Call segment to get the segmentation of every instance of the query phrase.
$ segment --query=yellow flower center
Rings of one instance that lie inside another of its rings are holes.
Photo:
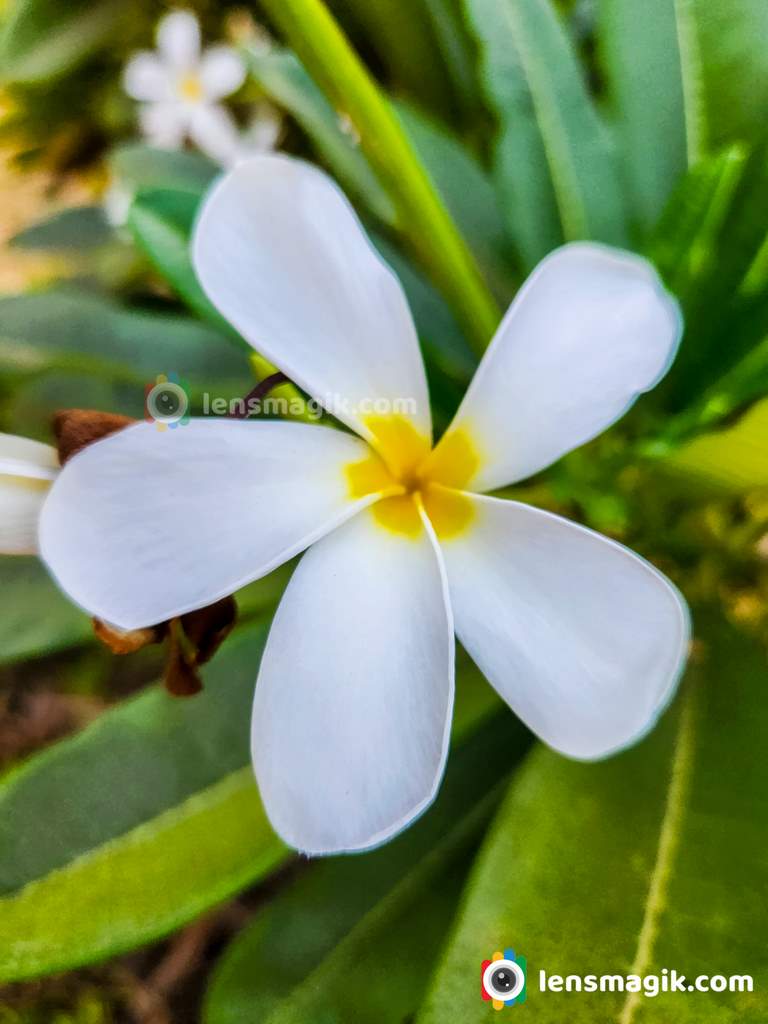
[[[185,100],[191,102],[196,102],[200,100],[203,95],[202,83],[198,75],[194,73],[188,73],[179,79],[178,88],[180,96]]]
[[[356,499],[384,491],[389,493],[371,507],[371,513],[378,524],[391,532],[410,537],[419,537],[422,527],[419,506],[423,507],[438,537],[443,541],[459,535],[468,527],[473,517],[473,504],[462,492],[475,474],[480,464],[478,451],[466,430],[449,431],[433,450],[427,438],[419,434],[410,421],[401,416],[369,416],[365,422],[374,437],[374,450],[366,459],[347,465],[346,471],[351,497]]]

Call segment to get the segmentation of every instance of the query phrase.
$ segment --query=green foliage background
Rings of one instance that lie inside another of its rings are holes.
[[[634,749],[597,766],[577,765],[535,745],[466,659],[460,661],[457,714],[448,774],[437,804],[410,831],[371,855],[300,864],[269,830],[248,765],[247,715],[264,636],[289,572],[281,572],[239,594],[242,624],[206,672],[204,694],[181,704],[145,681],[158,667],[152,656],[133,656],[120,670],[94,646],[88,621],[61,597],[33,558],[0,562],[0,676],[5,712],[33,686],[99,705],[95,721],[38,751],[5,754],[0,786],[0,979],[8,984],[1,1022],[145,1020],[100,974],[77,973],[63,990],[17,984],[104,962],[159,941],[247,889],[245,918],[202,958],[194,998],[172,1011],[178,1021],[335,1024],[473,1023],[493,1012],[479,999],[479,962],[507,944],[523,950],[533,971],[751,973],[756,991],[632,1000],[621,994],[530,997],[526,1011],[538,1022],[762,1022],[768,1019],[768,688],[768,48],[768,6],[761,0],[600,0],[573,3],[533,0],[269,0],[247,12],[207,0],[194,5],[211,40],[228,33],[243,49],[250,75],[232,107],[242,120],[265,97],[286,115],[283,148],[317,161],[337,178],[408,291],[428,368],[438,427],[447,424],[501,313],[536,260],[564,241],[586,237],[633,248],[652,258],[683,306],[687,328],[678,359],[663,384],[606,435],[513,492],[618,537],[651,558],[677,582],[693,607],[696,645],[678,698],[656,731]],[[58,182],[76,174],[96,191],[109,180],[131,196],[126,225],[110,228],[100,203],[61,209],[12,240],[18,251],[56,254],[61,273],[44,288],[0,297],[0,429],[46,439],[51,412],[72,405],[142,416],[143,386],[159,372],[177,371],[198,401],[203,390],[240,396],[265,369],[207,303],[189,264],[188,239],[196,210],[217,169],[197,154],[157,152],[134,140],[133,107],[120,90],[119,71],[131,50],[149,45],[163,7],[149,0],[9,0],[1,9],[0,86],[7,110],[0,132],[22,168],[46,167]],[[266,49],[254,17],[276,37]]]

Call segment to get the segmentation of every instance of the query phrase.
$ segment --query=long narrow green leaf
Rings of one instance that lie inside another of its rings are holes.
[[[238,630],[204,672],[205,690],[195,698],[180,701],[156,687],[105,713],[84,731],[45,750],[6,776],[0,784],[0,981],[26,978],[93,962],[160,937],[282,863],[289,854],[270,829],[260,805],[250,765],[249,722],[253,690],[267,629],[263,622]],[[499,707],[499,699],[466,659],[461,659],[453,735],[457,743],[474,731]],[[287,574],[255,583],[243,604],[252,611],[275,602]],[[506,735],[518,741],[499,748],[505,762],[528,741],[520,725],[505,715]],[[437,813],[438,832],[446,823]],[[488,762],[488,750],[477,751]]]
[[[527,1012],[540,1024],[593,1024],[596,1020],[630,1024],[692,1024],[696,1022],[760,1024],[768,1011],[768,992],[761,982],[768,967],[768,954],[763,940],[764,900],[768,887],[768,763],[758,755],[768,740],[768,705],[764,698],[765,652],[716,618],[701,618],[702,664],[691,671],[679,705],[641,746],[599,765],[576,764],[540,748],[515,781],[481,852],[465,892],[463,908],[416,1024],[443,1023],[447,1007],[461,1024],[488,1021],[488,1007],[478,995],[479,962],[506,945],[527,956],[529,971]],[[663,967],[686,975],[690,983],[699,974],[754,975],[754,992],[663,993],[652,999],[614,987],[610,992],[539,992],[538,971],[562,975],[661,975]]]
[[[108,244],[115,237],[101,206],[72,206],[64,209],[30,226],[13,236],[8,244],[22,249],[62,251],[75,253],[92,250]]]
[[[346,0],[344,6],[351,29],[358,29],[383,65],[386,75],[395,90],[410,94],[424,107],[446,117],[450,116],[453,98],[450,79],[434,34],[432,22],[422,2],[411,3],[404,17],[401,0]]]
[[[218,312],[206,296],[195,275],[190,256],[190,236],[203,193],[167,189],[141,189],[131,204],[128,216],[128,224],[138,245],[186,304],[203,320],[211,323],[249,353],[252,349],[237,332]]]
[[[456,384],[453,390],[454,398],[460,400],[477,365],[477,361],[466,341],[465,337],[442,298],[392,243],[375,233],[372,240],[379,252],[397,274],[404,288],[417,328],[430,380],[430,394],[432,403],[440,405],[439,382],[434,379],[433,368]]]
[[[359,134],[363,151],[397,207],[402,231],[453,306],[476,350],[482,353],[498,323],[499,311],[466,246],[414,152],[394,112],[365,67],[352,49],[322,0],[266,0],[265,7],[285,33],[302,62],[327,94],[337,109],[346,113]]]
[[[745,147],[735,145],[693,167],[672,195],[649,243],[648,252],[660,270],[668,286],[685,302],[697,276],[714,261],[717,238],[728,218],[736,189],[743,175],[748,154]]]
[[[499,182],[504,194],[511,235],[526,266],[531,266],[564,239],[592,238],[619,245],[626,242],[625,216],[615,148],[588,94],[574,49],[550,0],[465,0],[466,10],[481,47],[485,91],[500,124],[495,159]]]
[[[206,1001],[205,1024],[234,1024],[250,1015],[263,1021],[282,1004],[294,1008],[296,990],[317,991],[317,978],[309,980],[316,968],[331,975],[322,964],[337,962],[360,944],[351,932],[358,922],[395,888],[400,879],[433,850],[444,836],[461,823],[505,775],[525,747],[524,734],[504,708],[454,749],[438,799],[428,814],[395,841],[363,857],[321,860],[277,896],[232,943],[217,967]],[[340,1010],[336,988],[328,984],[321,996],[325,1010]],[[409,957],[400,956],[401,969],[408,970]],[[347,970],[359,960],[356,955],[347,959]],[[418,970],[422,985],[426,972],[421,965]],[[393,940],[400,940],[400,932],[393,932]],[[418,904],[412,893],[410,904]]]
[[[745,157],[742,147],[734,147],[694,169],[671,200],[669,211],[662,220],[651,250],[681,301],[687,329],[676,361],[658,393],[671,411],[680,412],[714,386],[718,380],[731,371],[768,334],[768,306],[762,293],[754,294],[754,280],[759,277],[759,261],[766,244],[764,205],[768,179],[768,147],[760,145]]]
[[[0,665],[36,656],[43,656],[87,641],[92,635],[92,627],[90,619],[61,594],[38,559],[33,557],[6,558],[0,559]]]
[[[242,382],[248,378],[248,358],[226,343],[220,332],[190,318],[132,309],[78,288],[70,287],[0,299],[0,368],[18,372],[25,369],[31,372],[67,368],[118,376],[130,381],[149,382],[159,372],[175,371],[192,383],[208,386],[225,382]],[[137,416],[142,412],[143,392],[137,394]]]
[[[127,143],[115,147],[107,156],[107,163],[114,184],[124,191],[129,199],[139,190],[166,189],[186,191],[200,196],[220,172],[218,167],[200,153],[184,150],[164,150],[155,148],[143,143]]]
[[[686,130],[687,122],[675,0],[652,0],[639,4],[633,0],[600,0],[598,7],[598,45],[606,73],[611,111],[615,120],[624,177],[627,182],[633,225],[642,235],[655,224],[674,186],[687,167],[688,159]]]
[[[0,39],[0,80],[5,85],[12,83],[38,83],[69,70],[86,58],[94,49],[103,44],[115,30],[116,21],[125,9],[117,0],[15,0],[3,11],[4,23]]]
[[[768,34],[768,7],[763,0],[742,0],[727,4],[714,3],[709,0],[677,0],[678,6],[682,8],[690,26],[689,34],[700,55],[700,80],[698,85],[706,110],[707,145],[713,149],[725,143],[758,137],[765,132],[765,111],[768,104],[768,50],[764,44]]]
[[[289,854],[272,832],[262,810],[250,767],[229,775],[156,818],[91,851],[0,902],[0,981],[24,979],[67,969],[131,949],[166,934],[276,868]]]
[[[494,287],[495,292],[506,304],[512,292],[510,266],[512,255],[503,226],[503,218],[495,188],[475,157],[443,126],[425,116],[411,104],[400,101],[395,106],[399,118],[421,162],[430,176],[443,202],[462,233],[486,278]],[[363,210],[367,210],[390,231],[397,226],[395,207],[375,176],[359,145],[342,129],[336,112],[295,56],[288,51],[272,49],[266,52],[255,50],[245,51],[251,72],[273,101],[289,112],[302,127],[341,185]]]
[[[62,867],[164,812],[249,763],[248,714],[266,633],[265,623],[241,629],[228,641],[205,672],[205,691],[191,700],[174,699],[158,686],[108,711],[80,733],[48,748],[8,775],[0,786],[0,894],[8,894]]]
[[[428,172],[448,210],[461,231],[485,277],[493,287],[494,293],[506,307],[520,282],[515,281],[511,268],[514,262],[513,248],[509,244],[504,226],[504,214],[495,185],[473,155],[447,130],[422,114],[409,103],[397,102],[396,111],[421,162]]]
[[[190,308],[238,347],[250,354],[252,365],[260,380],[268,377],[278,369],[254,351],[251,345],[224,319],[205,294],[194,271],[190,253],[190,240],[194,223],[202,197],[202,193],[165,189],[139,190],[130,207],[128,222],[137,243],[152,262]],[[270,396],[285,401],[286,417],[311,423],[312,417],[298,388],[287,380],[272,391]]]
[[[267,627],[247,627],[232,638],[204,673],[206,688],[200,696],[183,702],[155,688],[105,714],[83,732],[48,749],[6,777],[0,787],[0,951],[0,980],[29,977],[100,959],[163,935],[280,863],[288,855],[270,829],[261,810],[250,767],[248,725],[250,702]]]
[[[714,488],[737,493],[768,487],[768,397],[759,402],[734,424],[726,429],[701,435],[668,455],[661,463],[662,468],[700,481]],[[768,368],[762,385],[768,392]]]
[[[392,201],[378,180],[358,145],[349,134],[342,131],[338,114],[295,56],[287,50],[250,48],[244,51],[250,71],[272,101],[291,114],[306,133],[319,154],[342,186],[354,200],[364,206],[381,222],[392,229],[396,226],[396,212]]]
[[[416,867],[407,873],[393,890],[361,920],[353,930],[332,952],[267,1018],[268,1024],[303,1024],[319,1011],[331,1020],[353,1020],[358,1024],[398,1024],[412,1018],[428,982],[428,972],[440,943],[453,917],[466,872],[499,793],[499,785],[492,787],[469,813],[450,828]]]
[[[422,0],[426,11],[431,19],[434,34],[453,84],[457,107],[468,127],[473,127],[473,119],[478,116],[481,103],[480,91],[473,42],[464,19],[462,0]]]

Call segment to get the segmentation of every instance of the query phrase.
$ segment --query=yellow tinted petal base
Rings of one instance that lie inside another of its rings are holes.
[[[406,417],[398,415],[373,415],[365,418],[364,422],[375,438],[375,447],[393,474],[402,481],[415,475],[429,454],[431,446],[429,438],[421,435]]]
[[[405,494],[384,499],[371,506],[370,510],[377,524],[392,533],[411,538],[416,538],[420,536],[423,527],[416,500],[412,494]]]
[[[179,95],[185,100],[189,102],[196,102],[203,98],[203,88],[201,80],[197,74],[190,73],[183,76],[180,80],[178,86]]]
[[[421,496],[424,508],[431,522],[436,534],[440,540],[449,540],[462,534],[471,524],[475,515],[474,507],[470,499],[464,493],[444,487],[438,484],[430,484],[422,489]]]
[[[345,468],[350,497],[356,500],[372,494],[390,491],[400,486],[397,480],[388,470],[386,466],[378,455],[372,451],[370,455],[364,459],[354,463],[348,464]]]
[[[375,494],[383,496],[369,510],[376,524],[391,533],[410,538],[420,537],[423,526],[419,510],[422,505],[439,539],[448,540],[461,534],[471,525],[475,512],[472,502],[461,490],[476,473],[481,461],[476,447],[466,430],[455,431],[446,436],[434,450],[430,451],[429,443],[406,418],[398,416],[374,416],[366,418],[366,424],[375,438],[376,451],[364,459],[348,465],[345,469],[350,497],[356,499]]]
[[[476,446],[466,429],[457,429],[446,434],[432,451],[422,467],[422,473],[429,481],[457,489],[466,488],[481,466],[481,458]]]

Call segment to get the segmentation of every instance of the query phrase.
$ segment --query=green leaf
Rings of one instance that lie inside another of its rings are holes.
[[[151,821],[94,850],[59,871],[34,882],[15,895],[0,901],[0,981],[27,979],[103,959],[161,937],[276,869],[289,853],[272,832],[261,807],[250,767],[228,776]]]
[[[733,147],[693,169],[673,195],[649,249],[669,284],[681,300],[686,328],[680,351],[657,396],[671,412],[682,413],[738,366],[768,335],[768,303],[764,287],[762,261],[766,251],[765,196],[768,189],[768,148],[763,144],[747,155],[741,147]]]
[[[768,735],[768,706],[764,698],[765,656],[759,645],[736,632],[712,614],[697,619],[701,664],[692,668],[679,704],[641,745],[610,760],[594,765],[577,764],[540,747],[515,779],[483,846],[464,894],[463,906],[416,1024],[444,1022],[446,1009],[463,1024],[488,1020],[488,1008],[478,994],[479,962],[507,944],[527,957],[529,968],[528,1006],[538,1023],[591,1024],[596,1020],[635,1024],[691,1024],[702,1021],[756,1024],[766,1018],[768,995],[759,980],[768,968],[768,953],[762,940],[764,907],[760,896],[768,885],[768,764],[759,756]],[[625,992],[539,993],[538,974],[660,974],[664,966],[694,978],[700,974],[755,975],[754,993],[663,994],[646,1000]]]
[[[160,937],[282,863],[289,854],[269,829],[259,802],[250,766],[249,725],[252,696],[267,629],[265,620],[238,630],[204,671],[205,689],[196,698],[180,700],[155,687],[107,712],[79,734],[55,744],[8,774],[0,784],[0,927],[0,980],[27,978],[99,960]],[[461,657],[454,730],[456,740],[479,728],[499,706],[499,699],[465,657]],[[254,584],[237,596],[241,609],[252,614],[275,605],[291,566]],[[507,715],[503,756],[508,759],[527,742],[522,727]],[[488,761],[489,753],[485,746],[477,755]]]
[[[0,665],[31,657],[47,655],[89,640],[92,635],[91,620],[63,596],[36,557],[7,557],[0,560]]]
[[[477,361],[468,345],[462,332],[442,298],[394,245],[381,236],[374,234],[372,240],[378,251],[396,273],[403,286],[416,324],[428,371],[433,367],[459,385],[453,396],[460,399],[476,367]],[[439,397],[431,386],[430,393],[433,402]]]
[[[255,353],[252,347],[219,313],[207,297],[197,279],[190,256],[190,238],[202,195],[190,192],[167,189],[140,190],[130,208],[128,223],[138,244],[158,270],[194,312],[249,354],[252,366],[262,380],[276,371],[276,367]],[[285,399],[290,417],[311,422],[312,418],[299,391],[293,384],[286,382],[274,390],[270,396]]]
[[[284,1005],[287,1011],[301,1014],[305,996],[314,991],[324,1012],[336,1011],[343,1020],[336,970],[346,958],[347,971],[359,963],[361,950],[360,931],[367,932],[366,914],[381,920],[381,899],[402,904],[402,910],[412,916],[411,927],[418,922],[418,894],[411,890],[407,902],[394,894],[399,880],[428,856],[444,836],[463,821],[504,776],[523,749],[523,734],[512,716],[505,709],[475,729],[451,754],[445,779],[435,805],[419,822],[386,846],[360,857],[320,860],[258,913],[253,923],[234,940],[217,967],[206,1001],[205,1024],[235,1024],[249,1016],[261,1020],[272,1019],[271,1014]],[[386,972],[374,971],[373,976],[389,977],[390,969],[406,971],[414,968],[411,956],[393,956]],[[436,944],[428,941],[415,965],[422,984],[426,974],[422,959]],[[389,924],[393,944],[404,940],[403,931]],[[432,878],[423,888],[439,895],[438,881]],[[448,913],[452,913],[456,893],[448,892]]]
[[[615,148],[588,94],[574,49],[550,0],[465,0],[466,11],[481,47],[483,88],[500,124],[494,159],[512,238],[526,267],[531,266],[564,240],[591,238],[622,245],[626,240],[623,204]]]
[[[480,89],[477,74],[474,46],[463,16],[463,0],[422,0],[431,21],[435,36],[453,84],[457,107],[468,127],[473,127],[480,108]]]
[[[673,188],[688,166],[687,130],[689,117],[694,120],[694,111],[687,116],[681,58],[684,52],[679,34],[678,17],[682,16],[683,5],[671,0],[652,0],[639,4],[633,0],[598,0],[598,45],[607,79],[611,114],[614,118],[623,172],[628,189],[630,215],[635,229],[644,234],[656,223]]]
[[[396,111],[419,158],[429,174],[445,205],[465,238],[486,278],[494,287],[494,292],[502,303],[508,304],[515,290],[511,269],[514,257],[506,237],[503,211],[494,185],[473,155],[446,129],[426,117],[409,103],[397,102]]]
[[[768,399],[763,399],[733,425],[724,430],[701,435],[671,453],[660,463],[663,468],[724,490],[738,493],[759,488],[768,488]],[[768,391],[768,363],[763,387]]]
[[[484,351],[499,321],[499,311],[470,253],[413,150],[391,106],[341,31],[322,0],[266,0],[265,8],[286,35],[300,59],[337,109],[346,112],[359,135],[361,147],[382,184],[396,205],[402,232],[450,303],[477,352]]]
[[[91,366],[90,372],[71,369],[62,365],[55,365],[31,376],[23,375],[15,382],[4,412],[4,425],[9,432],[51,443],[51,419],[60,409],[75,408],[93,409],[135,417],[143,415],[144,388],[141,380],[114,375],[110,369],[96,376]]]
[[[398,884],[309,975],[268,1018],[268,1024],[301,1024],[312,1018],[331,1021],[353,1020],[362,1024],[399,1024],[412,1018],[428,981],[428,972],[440,943],[453,917],[467,870],[491,811],[499,794],[499,786],[494,786],[459,824],[454,824],[417,866],[407,873]]]
[[[141,189],[171,189],[190,192],[200,196],[210,184],[219,172],[217,166],[200,154],[189,151],[174,151],[157,149],[141,143],[129,143],[115,148],[108,157],[108,164],[114,180],[131,195]]]
[[[395,106],[403,127],[448,210],[462,232],[484,272],[502,298],[507,302],[511,294],[510,267],[512,256],[506,241],[501,210],[494,186],[474,156],[447,130],[421,113],[412,105],[401,101]],[[389,229],[396,228],[396,214],[392,202],[382,188],[358,145],[350,135],[342,130],[339,116],[294,55],[286,51],[272,50],[266,52],[246,50],[251,72],[273,101],[289,112],[303,128],[334,175],[351,197]]]
[[[21,231],[11,239],[9,244],[20,248],[39,250],[65,250],[76,251],[92,249],[108,244],[113,238],[113,232],[104,215],[102,208],[98,206],[78,206],[65,209]]]
[[[189,307],[202,319],[220,328],[222,332],[235,338],[244,349],[250,352],[251,348],[218,312],[208,299],[198,281],[193,269],[189,253],[190,236],[202,196],[193,192],[167,189],[141,189],[132,202],[128,217],[128,226],[132,229],[135,240],[157,269]]]
[[[49,748],[6,777],[0,789],[0,917],[0,980],[26,978],[97,960],[158,938],[277,866],[288,854],[269,828],[259,802],[250,767],[248,726],[253,689],[267,628],[262,624],[237,631],[204,673],[204,693],[190,700],[177,700],[154,688],[104,714],[84,731]]]
[[[249,377],[247,358],[225,343],[221,333],[189,318],[124,307],[110,300],[76,288],[59,288],[47,292],[27,294],[0,299],[0,367],[15,371],[37,372],[53,369],[70,369],[117,376],[129,381],[148,382],[160,372],[176,371],[180,376],[204,387],[222,383],[242,385]],[[136,415],[142,415],[143,391],[138,391]]]
[[[368,209],[376,218],[389,227],[396,225],[396,212],[392,201],[382,187],[356,142],[341,128],[340,117],[296,57],[288,51],[275,48],[266,51],[251,48],[244,51],[250,72],[272,101],[289,113],[303,129],[333,174],[353,199]]]
[[[368,44],[383,65],[386,80],[391,82],[395,90],[411,95],[422,106],[445,118],[449,118],[453,110],[453,92],[441,49],[437,44],[433,23],[423,1],[410,4],[405,17],[399,0],[346,0],[346,10],[353,23],[350,28],[363,34]]]
[[[3,31],[0,37],[0,81],[4,84],[37,83],[69,71],[105,42],[116,31],[116,23],[126,8],[116,0],[14,0],[5,14]]]
[[[701,87],[706,108],[708,145],[711,149],[736,140],[750,140],[765,133],[765,112],[768,105],[768,55],[765,44],[768,33],[768,6],[761,0],[743,0],[725,5],[703,0],[687,0],[681,6],[688,11],[694,42],[701,55]]]
[[[735,191],[744,173],[744,166],[748,155],[745,146],[734,145],[692,167],[673,193],[648,245],[649,254],[662,273],[668,286],[684,301],[696,277],[707,264],[713,262],[713,248],[729,214]]]

